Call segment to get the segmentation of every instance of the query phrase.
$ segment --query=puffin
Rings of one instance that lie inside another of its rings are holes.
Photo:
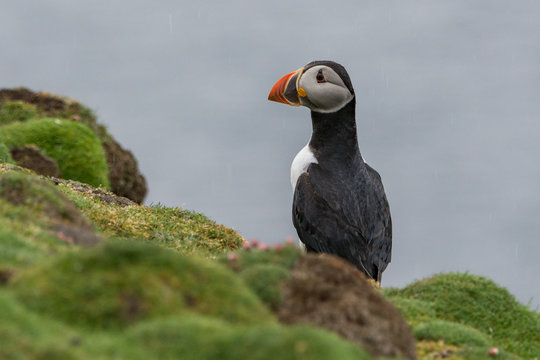
[[[295,106],[304,106],[310,109],[312,125],[312,134],[309,143],[301,149],[292,162],[290,177],[293,190],[292,219],[300,240],[307,252],[333,254],[346,260],[380,285],[382,274],[391,260],[392,236],[392,225],[389,205],[379,173],[365,162],[359,150],[355,115],[356,99],[349,75],[343,66],[333,61],[314,61],[284,76],[276,82],[269,93],[268,100]]]

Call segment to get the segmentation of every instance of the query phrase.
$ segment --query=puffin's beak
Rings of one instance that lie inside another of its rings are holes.
[[[278,81],[276,83],[271,90],[268,97],[268,100],[283,103],[294,106],[301,106],[298,93],[298,83],[301,75],[303,71],[303,68],[298,69],[298,70],[284,76]]]

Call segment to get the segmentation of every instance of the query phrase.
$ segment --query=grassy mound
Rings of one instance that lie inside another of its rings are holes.
[[[13,172],[0,177],[0,197],[4,200],[16,206],[27,205],[22,207],[23,210],[31,210],[33,217],[37,214],[42,214],[47,217],[58,219],[59,221],[80,222],[80,214],[73,204],[69,201],[50,183],[37,177],[21,172]]]
[[[151,349],[154,358],[195,360],[204,359],[212,360],[243,359],[281,359],[285,360],[300,359],[312,360],[323,359],[371,359],[366,353],[357,347],[327,332],[306,327],[285,327],[274,325],[260,325],[249,327],[231,326],[219,320],[197,316],[191,316],[178,319],[168,319],[142,324],[128,333],[127,338],[134,343],[141,344],[143,348]]]
[[[285,327],[275,324],[235,325],[217,318],[191,314],[179,317],[170,317],[144,321],[122,332],[95,333],[72,329],[49,318],[29,312],[12,296],[0,288],[0,359],[115,359],[203,359],[207,360],[248,359],[299,359],[328,359],[332,358],[345,359],[371,359],[361,349],[327,332],[306,327]]]
[[[64,251],[71,247],[69,243],[56,232],[57,226],[79,226],[91,231],[92,226],[76,208],[49,182],[41,179],[27,171],[11,165],[14,170],[2,173],[7,167],[3,164],[0,168],[0,271],[12,272],[19,267],[29,265],[48,255]]]
[[[109,242],[102,246],[67,254],[21,274],[13,281],[12,288],[20,301],[39,313],[50,315],[67,323],[91,329],[107,329],[120,328],[147,318],[191,312],[215,316],[234,323],[273,322],[269,312],[238,278],[223,268],[203,259],[183,256],[157,246],[136,242]]]
[[[289,276],[289,271],[283,267],[270,264],[259,264],[250,267],[240,273],[240,276],[243,280],[259,298],[273,310],[276,310],[282,302],[282,298],[280,286]]]
[[[85,125],[94,132],[99,139],[105,153],[108,167],[108,181],[110,188],[114,193],[128,198],[138,203],[143,203],[147,190],[146,181],[140,172],[135,158],[131,152],[125,149],[109,134],[104,126],[98,123],[96,116],[90,109],[73,99],[44,92],[35,92],[25,88],[15,88],[11,89],[0,89],[0,126],[16,122],[22,122],[30,119],[49,118],[68,119]],[[66,174],[62,173],[63,178],[69,178]]]
[[[95,133],[86,126],[77,122],[50,118],[46,119],[37,119],[0,126],[0,139],[10,148],[29,144],[33,144],[40,148],[44,154],[56,160],[64,177],[87,183],[96,186],[109,186],[108,169],[103,149],[99,140]]]
[[[20,121],[24,121],[34,118],[44,118],[49,117],[53,118],[72,119],[82,123],[86,125],[96,133],[100,139],[108,135],[104,126],[97,123],[96,117],[91,110],[80,103],[72,99],[45,92],[34,92],[25,88],[15,88],[11,89],[0,89],[0,124]]]
[[[416,325],[417,336],[426,337],[428,332],[431,333],[431,338],[437,337],[437,333],[444,338],[448,337],[458,345],[466,346],[480,346],[484,343],[475,331],[471,332],[471,328],[483,334],[484,339],[489,339],[489,342],[524,358],[534,358],[540,354],[540,317],[519,303],[508,291],[485,278],[461,273],[440,274],[414,283],[402,289],[385,289],[385,295],[389,297],[391,301],[398,300],[395,303],[404,312],[406,319],[420,325]],[[444,322],[429,322],[421,324],[427,320],[432,319],[444,320]],[[447,334],[446,337],[442,336],[443,333]]]
[[[276,310],[282,302],[281,289],[282,283],[288,279],[290,271],[296,261],[301,255],[301,253],[298,248],[290,244],[283,246],[279,243],[277,247],[261,250],[257,249],[257,245],[253,246],[246,243],[247,250],[236,251],[220,258],[219,261],[224,264],[237,273],[251,290],[272,310]]]
[[[160,206],[140,206],[129,202],[125,205],[126,199],[118,197],[102,189],[96,189],[81,183],[61,180],[57,182],[41,180],[29,171],[13,165],[0,164],[0,178],[29,178],[21,183],[33,184],[41,184],[33,190],[25,190],[30,194],[39,193],[41,188],[54,203],[60,197],[64,197],[93,223],[97,230],[105,237],[143,240],[160,244],[186,254],[196,254],[206,257],[214,257],[227,251],[237,249],[243,244],[243,238],[235,231],[222,225],[217,224],[203,215],[180,209]],[[50,220],[31,203],[13,204],[0,196],[0,229],[9,229],[26,243],[37,245],[45,238],[57,245],[58,241],[56,234],[50,234]],[[33,200],[37,201],[46,195],[43,194],[29,197]],[[58,250],[49,247],[48,252]]]
[[[420,340],[433,340],[437,341],[443,338],[446,343],[456,345],[466,345],[476,347],[487,347],[491,345],[490,341],[487,338],[487,336],[472,328],[461,324],[442,320],[434,320],[418,326],[415,329],[414,333],[416,338]]]
[[[76,337],[75,332],[71,331],[52,321],[48,321],[28,311],[8,293],[0,288],[0,359],[49,359],[53,360],[58,359],[75,359],[79,358],[75,353],[75,349],[70,346],[70,340]]]

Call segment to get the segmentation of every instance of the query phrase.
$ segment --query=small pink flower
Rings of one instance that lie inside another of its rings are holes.
[[[289,244],[294,244],[294,240],[292,236],[290,236],[286,238],[286,243]]]
[[[227,257],[229,261],[234,261],[238,260],[238,254],[234,253],[229,253]]]
[[[63,233],[61,232],[57,232],[56,235],[59,239],[64,241],[69,244],[71,244],[73,243],[73,239],[71,237],[67,236]]]
[[[254,247],[257,247],[259,244],[259,240],[256,238],[254,238],[250,240],[250,245]]]
[[[72,120],[79,121],[80,120],[80,116],[78,115],[73,115],[72,118]]]
[[[251,246],[248,242],[244,242],[242,246],[245,251],[250,250]]]
[[[268,245],[264,243],[260,243],[258,246],[259,251],[260,250],[264,250],[265,251],[269,250],[269,246]]]
[[[496,356],[500,353],[499,352],[498,348],[494,347],[489,350],[488,355],[492,356]]]
[[[277,252],[281,252],[283,249],[283,244],[279,243],[275,245],[274,248]]]

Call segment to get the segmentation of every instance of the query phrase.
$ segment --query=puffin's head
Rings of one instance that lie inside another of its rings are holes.
[[[305,106],[316,112],[329,113],[338,111],[351,101],[354,97],[354,91],[349,77],[344,67],[337,63],[330,61],[314,61],[299,69],[282,77],[273,87],[268,97],[269,100],[283,103],[294,106]]]

